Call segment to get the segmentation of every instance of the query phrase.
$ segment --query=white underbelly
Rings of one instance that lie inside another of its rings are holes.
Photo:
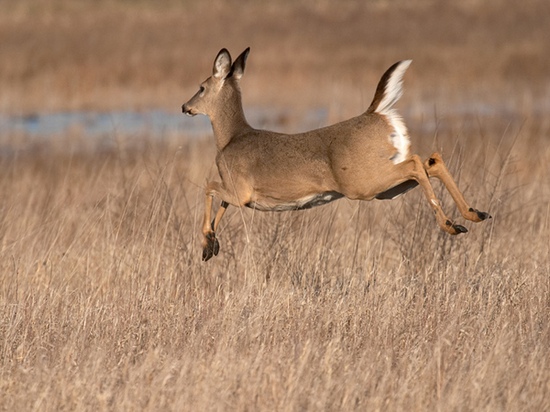
[[[332,191],[328,192],[318,193],[306,197],[290,201],[285,201],[274,199],[260,199],[247,203],[246,206],[261,211],[286,211],[307,209],[325,204],[341,198],[344,196],[340,193]]]

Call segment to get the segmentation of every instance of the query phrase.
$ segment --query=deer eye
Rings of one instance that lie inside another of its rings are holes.
[[[199,89],[199,93],[202,94],[204,93],[205,89],[205,87],[201,85]]]

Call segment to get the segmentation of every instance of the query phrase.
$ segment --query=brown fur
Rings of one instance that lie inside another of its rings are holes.
[[[418,155],[408,155],[406,160],[396,164],[393,159],[398,150],[389,138],[397,130],[388,115],[377,112],[377,108],[387,95],[397,100],[401,92],[400,85],[389,91],[388,85],[400,63],[394,65],[382,76],[371,105],[366,112],[356,117],[327,127],[298,134],[284,134],[252,128],[245,119],[238,82],[243,74],[249,48],[232,63],[228,51],[223,48],[215,59],[212,76],[203,82],[198,93],[181,108],[188,115],[207,114],[211,119],[218,151],[216,162],[222,182],[208,182],[206,189],[206,205],[203,223],[203,259],[207,260],[218,253],[219,247],[215,232],[228,204],[239,207],[247,206],[262,210],[296,210],[320,205],[344,196],[351,199],[370,200],[376,198],[393,198],[419,184],[434,211],[439,227],[452,235],[468,231],[464,227],[453,223],[444,213],[429,181],[429,177],[439,178],[451,194],[464,218],[477,222],[489,216],[485,213],[479,212],[469,206],[450,175],[440,155],[435,153],[423,164]],[[213,222],[210,222],[213,196],[221,197],[222,204]],[[401,76],[409,62],[400,71]]]

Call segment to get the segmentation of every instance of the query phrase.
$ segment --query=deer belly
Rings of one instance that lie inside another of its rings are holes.
[[[254,201],[249,202],[245,206],[262,211],[282,211],[301,210],[323,205],[343,197],[344,195],[338,192],[332,191],[328,191],[326,192],[318,193],[294,200],[283,200],[272,198],[260,198]]]

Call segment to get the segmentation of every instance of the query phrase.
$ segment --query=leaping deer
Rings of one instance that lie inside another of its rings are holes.
[[[219,252],[219,243],[214,234],[229,204],[239,207],[245,206],[263,211],[300,210],[322,205],[343,197],[356,200],[392,199],[420,185],[435,214],[436,221],[442,230],[452,235],[468,232],[465,227],[455,223],[445,215],[430,183],[429,177],[439,178],[450,193],[463,217],[476,223],[491,216],[469,206],[450,174],[440,154],[435,152],[423,163],[418,155],[409,153],[410,142],[407,129],[402,119],[392,107],[402,95],[402,78],[412,60],[398,61],[386,71],[379,82],[372,103],[363,115],[326,127],[299,134],[285,134],[251,128],[246,119],[242,105],[240,83],[250,49],[248,47],[233,63],[228,50],[222,49],[215,58],[212,75],[201,84],[199,90],[182,108],[182,112],[191,116],[203,113],[210,118],[215,136],[217,151],[216,162],[221,180],[207,183],[205,194],[205,210],[202,228],[204,238],[202,259],[206,261]],[[211,223],[213,196],[221,197],[221,205]]]

